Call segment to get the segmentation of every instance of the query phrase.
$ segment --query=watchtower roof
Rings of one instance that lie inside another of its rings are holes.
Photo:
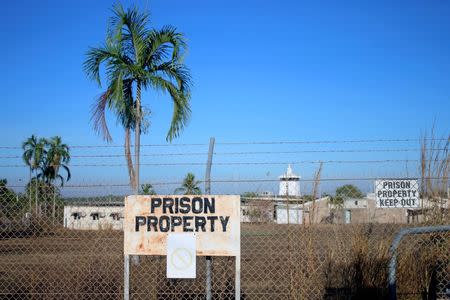
[[[300,176],[295,174],[292,169],[291,165],[289,164],[287,168],[286,174],[285,172],[283,175],[279,176],[280,179],[300,179]]]

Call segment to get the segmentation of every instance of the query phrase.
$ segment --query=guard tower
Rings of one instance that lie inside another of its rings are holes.
[[[300,196],[300,176],[297,175],[293,173],[291,165],[289,163],[286,173],[280,176],[279,179],[279,195],[282,196]]]

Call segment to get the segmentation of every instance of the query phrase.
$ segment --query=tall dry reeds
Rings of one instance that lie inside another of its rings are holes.
[[[318,198],[318,194],[321,177],[323,165],[323,162],[320,162],[319,166],[314,176],[314,180],[312,190],[312,204],[310,208],[309,215],[309,224],[313,224],[315,223],[316,213],[317,208],[316,207],[316,199]]]
[[[422,208],[424,212],[425,222],[440,223],[448,221],[449,198],[449,183],[450,161],[450,156],[449,152],[450,146],[450,134],[444,138],[438,138],[436,134],[434,125],[429,134],[425,133],[421,139],[420,168],[420,180],[421,184],[420,189],[420,195],[422,199]]]

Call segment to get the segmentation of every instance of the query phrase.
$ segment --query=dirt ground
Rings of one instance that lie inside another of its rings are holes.
[[[380,224],[356,225],[317,225],[313,226],[262,224],[243,224],[241,236],[242,268],[242,294],[245,299],[378,299],[386,297],[388,252],[389,246],[400,225]],[[119,231],[82,231],[52,228],[18,238],[4,237],[0,240],[0,299],[121,299],[123,291],[123,234]],[[450,274],[450,234],[406,238],[399,250],[398,291],[401,299],[420,299],[424,292],[433,293],[432,281],[437,281],[436,288],[443,290]],[[197,278],[193,280],[166,280],[165,257],[145,256],[131,264],[131,299],[204,299],[205,259],[197,258]],[[232,299],[234,292],[234,257],[214,257],[213,262],[213,299]]]

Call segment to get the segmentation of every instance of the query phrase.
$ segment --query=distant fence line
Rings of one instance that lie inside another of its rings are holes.
[[[220,142],[213,154],[211,187],[213,194],[241,194],[241,294],[244,299],[350,299],[383,298],[387,296],[389,247],[396,233],[404,227],[450,224],[450,205],[448,191],[448,169],[439,167],[437,172],[429,168],[432,158],[420,156],[424,148],[399,144],[388,148],[388,143],[418,143],[425,139],[361,139],[361,140]],[[0,190],[0,299],[121,299],[123,295],[124,254],[123,249],[123,197],[132,192],[125,171],[109,167],[126,167],[124,162],[105,160],[110,158],[119,160],[124,154],[109,153],[105,150],[124,147],[119,145],[89,146],[72,146],[75,162],[68,167],[86,167],[73,173],[73,179],[61,187],[36,180],[26,183],[32,177],[20,162],[11,159],[21,160],[21,147],[0,147],[1,150],[13,150],[3,155],[0,151],[0,167],[10,172],[0,177],[17,172],[22,183],[1,181]],[[450,299],[450,236],[449,232],[404,238],[398,250],[397,289],[398,296]],[[166,279],[165,256],[142,256],[131,266],[130,291],[131,299],[205,299],[206,260],[198,256],[197,278],[189,281]],[[159,194],[172,193],[174,187],[182,185],[184,172],[195,170],[196,184],[206,184],[202,173],[206,164],[206,153],[188,147],[207,147],[208,143],[190,144],[144,145],[143,157],[155,157],[142,165],[141,171],[149,176],[140,183],[151,183]],[[421,206],[409,208],[379,208],[375,193],[377,180],[399,180],[414,179]],[[212,257],[212,299],[233,299],[234,263],[232,257]],[[448,148],[437,145],[426,150],[441,152],[444,164],[448,156]],[[173,151],[149,150],[177,146],[181,148]],[[303,169],[293,170],[287,164],[302,165]],[[339,143],[358,145],[337,148]],[[309,149],[298,149],[296,145],[308,145]],[[119,179],[110,179],[119,172],[123,176]],[[332,171],[322,175],[322,167]],[[205,155],[205,161],[192,157]],[[300,171],[305,178],[295,175],[295,171]],[[324,194],[325,185],[333,186]],[[444,139],[427,139],[434,141],[448,141]],[[372,144],[362,148],[363,142]],[[363,174],[368,170],[376,174]]]
[[[425,138],[423,139],[412,138],[408,139],[370,139],[348,140],[333,140],[311,141],[253,141],[231,142],[217,142],[216,145],[277,145],[285,144],[289,145],[296,144],[334,144],[347,143],[351,144],[356,143],[387,143],[410,142],[433,141],[446,141],[448,138]],[[207,146],[209,143],[182,143],[178,144],[174,143],[172,144],[141,144],[140,147],[172,147],[197,146]],[[113,145],[109,144],[107,145],[75,145],[69,146],[72,148],[123,148],[123,145]],[[21,149],[21,147],[15,146],[0,146],[0,149]],[[132,147],[135,145],[131,145]]]
[[[320,196],[314,201],[295,195],[259,195],[241,197],[241,244],[242,258],[241,293],[245,299],[302,299],[385,298],[388,291],[388,275],[389,247],[398,230],[412,226],[450,224],[449,203],[445,207],[438,202],[430,202],[426,209],[394,211],[375,208],[374,199],[348,188],[343,204],[333,204],[330,198]],[[34,298],[59,299],[72,297],[86,299],[123,299],[123,196],[109,196],[107,188],[100,196],[65,197],[50,187],[43,186],[38,189],[31,189],[29,194],[15,195],[6,189],[0,189],[0,298],[12,300]],[[413,238],[405,238],[399,248],[396,291],[399,297],[423,297],[445,299],[449,297],[450,233],[444,232],[436,234],[426,234]],[[130,293],[132,299],[204,299],[206,274],[205,258],[197,257],[197,278],[189,281],[166,279],[165,256],[141,256],[138,263],[131,266]],[[213,257],[212,299],[233,299],[233,259],[228,257]],[[93,184],[67,186],[63,188],[83,190],[88,186],[103,187]],[[358,178],[362,180],[370,180],[374,178]]]

